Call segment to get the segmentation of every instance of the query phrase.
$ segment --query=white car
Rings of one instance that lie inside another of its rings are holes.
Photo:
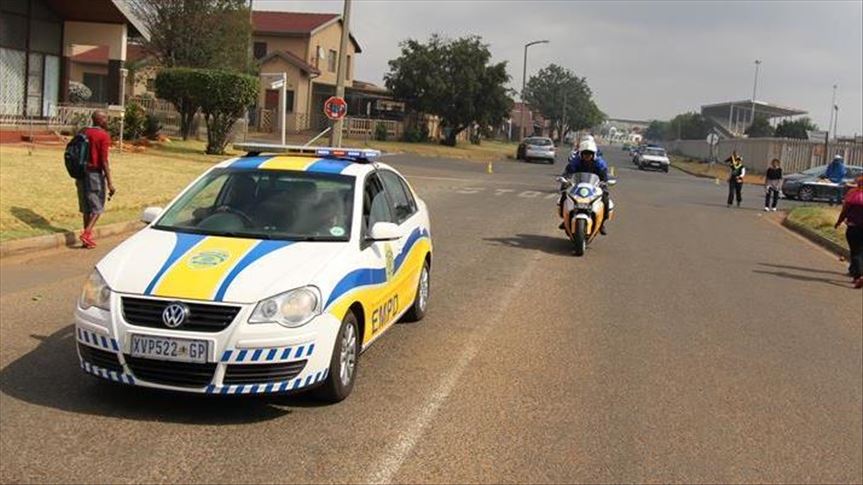
[[[554,143],[549,137],[529,137],[522,141],[523,151],[523,158],[525,161],[536,160],[542,160],[552,165],[555,162],[556,150]]]
[[[670,161],[664,149],[659,147],[652,147],[648,146],[639,151],[636,156],[636,163],[641,170],[649,168],[658,168],[667,173],[669,172]]]
[[[177,391],[217,394],[282,393],[317,388],[322,398],[334,402],[344,399],[353,389],[359,354],[403,316],[417,321],[425,315],[429,299],[432,246],[428,208],[401,175],[385,164],[373,162],[380,152],[366,150],[244,145],[249,154],[213,166],[184,190],[166,209],[147,208],[142,219],[150,225],[120,244],[98,263],[86,283],[74,314],[80,364],[86,373],[126,384]]]

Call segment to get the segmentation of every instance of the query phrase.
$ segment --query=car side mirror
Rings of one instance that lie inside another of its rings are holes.
[[[159,207],[146,207],[142,213],[140,220],[145,223],[149,224],[159,218],[163,211],[163,208]]]
[[[396,224],[387,222],[376,222],[373,226],[368,237],[366,239],[369,241],[391,241],[401,239],[401,230]]]

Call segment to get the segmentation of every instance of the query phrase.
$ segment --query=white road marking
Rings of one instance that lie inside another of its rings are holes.
[[[430,395],[425,403],[412,417],[389,449],[384,451],[382,457],[372,469],[372,473],[365,482],[385,484],[390,483],[416,445],[430,421],[434,418],[440,407],[448,398],[456,384],[478,352],[487,335],[496,325],[487,324],[469,336],[464,349],[455,364],[444,377],[434,392]],[[499,304],[486,320],[488,322],[495,322],[503,318],[505,313],[530,273],[538,257],[533,257],[511,286],[507,288],[499,300]]]

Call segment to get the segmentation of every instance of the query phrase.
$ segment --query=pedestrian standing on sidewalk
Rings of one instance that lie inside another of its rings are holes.
[[[725,162],[730,164],[730,172],[728,180],[729,189],[728,192],[727,205],[730,209],[736,195],[736,202],[738,207],[740,207],[742,200],[742,194],[743,178],[746,174],[746,170],[744,166],[742,157],[738,156],[735,150],[732,154]]]
[[[91,249],[96,247],[93,235],[93,230],[99,218],[104,211],[106,192],[110,198],[115,194],[108,157],[108,153],[111,142],[110,135],[107,130],[107,116],[104,111],[96,110],[91,117],[93,126],[82,131],[89,143],[89,157],[84,177],[76,180],[79,204],[79,209],[83,216],[83,230],[79,238],[85,248]]]
[[[783,177],[782,172],[781,163],[779,159],[774,158],[771,162],[771,166],[767,169],[765,179],[765,200],[764,211],[777,211],[777,205]]]
[[[846,238],[850,252],[849,274],[854,280],[854,288],[863,288],[863,174],[856,179],[857,186],[848,192],[844,199],[842,209],[834,227],[838,229],[843,222],[846,224]]]

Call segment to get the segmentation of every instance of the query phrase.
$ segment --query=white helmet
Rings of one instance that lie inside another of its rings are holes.
[[[597,145],[593,139],[584,139],[579,145],[579,152],[589,151],[595,153],[597,152]]]

